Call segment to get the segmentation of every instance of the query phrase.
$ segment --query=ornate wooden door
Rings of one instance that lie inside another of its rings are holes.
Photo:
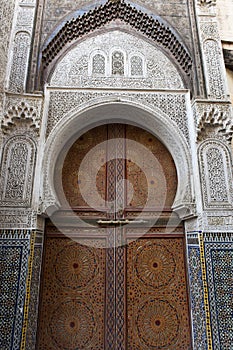
[[[176,190],[177,179],[174,163],[169,153],[160,141],[146,131],[128,125],[112,124],[95,128],[78,139],[70,149],[64,161],[62,173],[63,189],[58,189],[58,193],[63,191],[72,211],[65,208],[55,215],[55,222],[62,222],[59,227],[60,231],[51,222],[47,223],[41,294],[41,302],[37,350],[47,349],[76,350],[80,349],[105,350],[115,349],[128,350],[176,349],[183,350],[191,349],[184,252],[184,240],[182,226],[171,210]],[[77,225],[74,215],[82,220]]]

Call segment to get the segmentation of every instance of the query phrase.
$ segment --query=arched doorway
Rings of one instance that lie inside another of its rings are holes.
[[[184,238],[182,225],[171,209],[177,189],[177,177],[175,165],[169,152],[159,140],[146,131],[134,126],[122,124],[110,124],[97,127],[87,132],[76,140],[70,148],[62,166],[62,189],[57,189],[58,196],[63,204],[63,191],[67,201],[59,213],[55,213],[54,220],[59,223],[60,232],[51,222],[47,222],[41,294],[41,302],[37,349],[102,349],[181,349],[186,350],[190,348],[190,330],[184,254]],[[81,220],[78,228],[70,214],[69,205]],[[91,183],[94,178],[96,183]]]

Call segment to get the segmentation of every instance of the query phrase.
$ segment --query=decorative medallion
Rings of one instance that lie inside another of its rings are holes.
[[[173,255],[164,245],[155,243],[150,243],[149,243],[141,247],[139,247],[137,253],[135,261],[135,268],[137,276],[143,283],[149,287],[157,288],[168,285],[174,277],[176,268],[176,264]]]
[[[87,349],[88,345],[91,341],[93,337],[96,327],[93,310],[92,310],[91,306],[86,304],[83,300],[73,299],[65,300],[65,301],[58,305],[56,309],[52,315],[49,326],[51,333],[51,337],[53,341],[56,345],[58,349],[64,350],[68,350]]]
[[[137,330],[140,340],[150,349],[161,349],[165,348],[167,349],[175,342],[178,335],[179,331],[180,324],[176,309],[166,300],[150,299],[143,304],[140,308],[138,314],[136,323],[137,325]]]
[[[76,243],[65,246],[57,255],[55,265],[55,277],[59,280],[63,287],[72,289],[85,288],[90,282],[94,280],[95,276],[96,276],[98,263],[97,258],[93,251],[90,247],[78,245],[77,247]]]

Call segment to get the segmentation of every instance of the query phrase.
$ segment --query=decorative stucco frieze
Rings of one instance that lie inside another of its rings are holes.
[[[200,20],[200,38],[202,43],[206,40],[211,40],[220,41],[220,34],[218,28],[217,22],[215,21],[209,21],[202,19],[204,20]]]
[[[14,92],[24,92],[26,85],[26,77],[29,55],[31,38],[28,32],[22,31],[16,33],[14,40],[14,46],[13,50],[11,68],[9,80],[9,91]]]
[[[207,39],[203,44],[203,50],[206,63],[207,80],[208,82],[207,89],[208,97],[214,99],[226,99],[226,86],[224,76],[222,51],[217,41],[211,39]]]
[[[14,208],[2,209],[4,208],[0,209],[0,228],[3,229],[14,229],[33,228],[37,228],[37,217],[36,212],[29,209],[22,209],[18,208],[12,209]]]
[[[185,93],[162,93],[128,92],[129,93],[124,92],[118,93],[113,91],[111,92],[77,92],[63,90],[65,91],[50,91],[50,97],[47,127],[47,137],[52,130],[65,115],[79,106],[81,108],[82,105],[96,101],[107,98],[112,97],[117,100],[126,99],[130,101],[140,103],[154,109],[157,108],[167,115],[176,125],[185,138],[188,143],[189,141],[189,134],[187,118],[186,102]]]
[[[35,12],[34,6],[26,6],[29,4],[21,5],[22,4],[23,4],[22,1],[20,4],[17,18],[16,29],[17,31],[22,30],[26,30],[31,33],[33,28],[34,14],[34,10]]]
[[[19,3],[22,4],[28,5],[32,5],[36,4],[36,1],[38,0],[19,0]]]
[[[203,223],[202,227],[205,232],[218,232],[222,231],[227,232],[232,232],[233,230],[233,219],[232,212],[233,211],[229,210],[224,209],[226,210],[216,210],[212,212],[204,212],[203,215]]]

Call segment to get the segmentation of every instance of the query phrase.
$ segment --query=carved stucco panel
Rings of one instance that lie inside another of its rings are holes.
[[[8,56],[8,52],[10,37],[10,29],[11,29],[14,12],[15,1],[13,0],[3,0],[1,1],[0,12],[0,21],[1,25],[0,30],[0,63],[1,61],[0,70],[0,88],[3,88],[3,86],[5,78],[6,69]]]
[[[10,75],[9,84],[9,90],[13,92],[23,92],[25,88],[26,82],[26,78],[28,63],[30,47],[31,38],[29,34],[26,32],[18,32],[15,36],[15,37],[13,45],[13,53],[12,58]]]
[[[34,11],[35,11],[34,7],[29,6],[31,7],[20,6],[19,9],[18,13],[16,26],[17,30],[22,30],[27,28],[27,30],[31,32],[33,28],[34,15]]]
[[[221,142],[216,140],[211,139],[203,142],[200,146],[198,151],[199,155],[199,163],[202,187],[202,191],[203,203],[205,209],[215,209],[232,208],[232,180],[231,161],[229,149]]]
[[[226,82],[225,71],[223,58],[220,37],[217,22],[211,20],[207,21],[200,20],[200,36],[201,42],[204,61],[204,66],[207,83],[207,89],[208,97],[212,99],[227,99]]]
[[[222,60],[221,50],[220,49],[217,41],[209,39],[204,42],[203,47],[206,63],[208,84],[207,88],[209,97],[215,99],[224,99],[226,96],[225,86],[225,82],[223,73]]]
[[[208,39],[210,39],[218,41],[220,40],[220,36],[218,28],[217,22],[209,21],[200,21],[200,29],[201,41],[203,42]]]
[[[11,54],[10,69],[8,85],[9,90],[13,92],[21,92],[25,91],[26,80],[27,76],[27,72],[29,61],[29,56],[33,30],[35,11],[35,4],[31,1],[27,3],[19,2],[17,9],[17,17],[15,25],[13,29],[14,37],[13,41],[11,45]]]
[[[36,153],[36,149],[34,141],[28,137],[23,135],[19,135],[8,139],[4,146],[1,165],[1,175],[0,198],[0,203],[2,206],[19,207],[26,207],[30,206],[32,191],[34,169]]]

